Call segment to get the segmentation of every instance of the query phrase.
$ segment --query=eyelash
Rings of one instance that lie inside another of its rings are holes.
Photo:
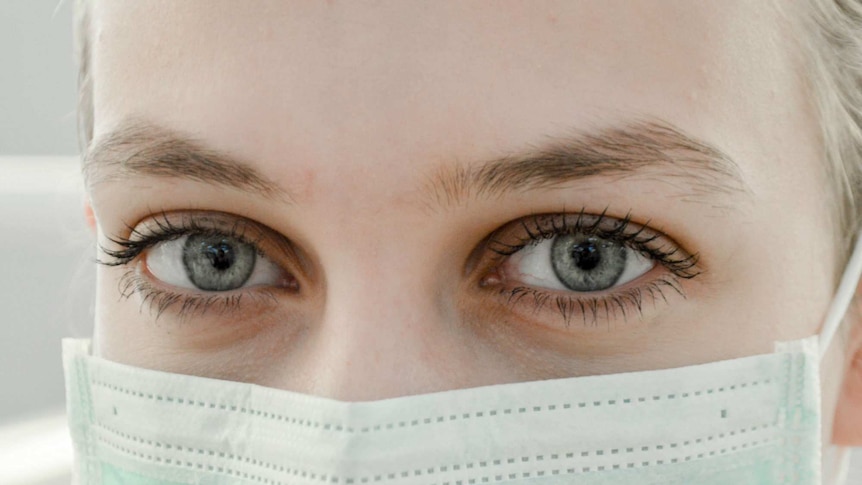
[[[587,214],[583,208],[578,214],[566,213],[532,215],[504,226],[489,237],[487,248],[496,255],[490,263],[491,269],[500,267],[507,258],[527,247],[561,235],[577,233],[609,240],[644,254],[667,269],[669,274],[661,276],[642,286],[628,288],[594,296],[575,296],[571,294],[555,294],[547,290],[525,286],[501,286],[498,292],[511,307],[525,299],[530,302],[532,312],[537,313],[550,303],[561,315],[567,328],[576,314],[581,314],[585,326],[597,323],[602,312],[607,322],[619,310],[625,321],[628,316],[627,309],[634,309],[638,315],[642,314],[644,298],[667,300],[664,290],[669,289],[686,298],[680,280],[693,279],[702,273],[698,266],[699,254],[684,254],[681,249],[668,243],[661,245],[662,234],[649,227],[649,222],[633,227],[631,212],[622,219],[607,217],[607,208],[598,215]],[[521,233],[513,242],[504,242],[497,235],[502,232],[509,232],[513,224],[520,225]]]
[[[144,233],[133,227],[127,227],[130,234],[128,237],[118,236],[107,238],[110,242],[123,249],[113,250],[100,245],[101,252],[114,259],[111,261],[98,261],[99,264],[110,266],[122,266],[131,262],[147,249],[157,243],[174,240],[189,235],[216,236],[228,236],[244,243],[253,245],[262,256],[263,252],[259,249],[260,238],[251,239],[246,235],[248,224],[237,221],[227,230],[217,229],[204,225],[200,219],[189,215],[184,215],[182,224],[177,225],[172,222],[168,214],[163,212],[152,220],[156,227]]]
[[[668,288],[685,297],[680,281],[699,276],[698,254],[683,254],[679,247],[656,244],[662,237],[661,233],[650,228],[648,222],[633,228],[630,213],[621,220],[607,216],[607,208],[598,215],[587,214],[583,208],[578,214],[566,213],[531,215],[505,225],[490,236],[486,248],[493,253],[489,266],[491,270],[503,264],[506,259],[524,248],[561,235],[577,233],[594,236],[624,245],[647,256],[667,269],[668,273],[644,285],[595,296],[556,295],[547,290],[525,286],[501,287],[498,291],[508,305],[514,306],[525,300],[531,303],[533,312],[537,313],[550,303],[557,309],[568,327],[577,313],[582,314],[584,324],[596,324],[603,309],[606,320],[619,309],[626,320],[629,307],[641,314],[645,297],[667,301],[664,290]],[[154,226],[145,231],[128,226],[129,237],[115,236],[107,239],[121,249],[111,249],[100,245],[100,250],[111,259],[96,262],[108,266],[125,266],[134,261],[149,248],[157,244],[190,235],[227,236],[253,246],[262,257],[266,254],[259,248],[262,237],[250,238],[247,233],[252,221],[235,221],[228,229],[217,229],[204,224],[200,217],[183,214],[179,224],[173,222],[166,212],[152,219]],[[231,292],[186,294],[155,286],[135,269],[130,269],[119,280],[120,297],[128,299],[136,294],[142,294],[141,308],[147,305],[158,317],[172,307],[179,306],[178,318],[214,311],[223,314],[236,310],[250,298],[272,304],[276,303],[276,295],[264,287],[238,293]],[[499,237],[502,232],[511,232],[513,225],[519,226],[521,234],[506,243]]]
[[[262,237],[248,237],[248,227],[254,223],[235,221],[228,229],[217,229],[204,224],[200,218],[190,215],[182,215],[180,225],[172,222],[170,216],[164,212],[152,219],[154,227],[144,231],[128,226],[129,236],[116,236],[108,238],[110,242],[122,249],[112,249],[99,245],[99,250],[111,259],[107,261],[99,259],[98,264],[112,267],[129,265],[145,251],[154,245],[192,235],[229,237],[253,246],[260,257],[267,254],[260,248]],[[155,314],[157,319],[170,308],[179,305],[177,315],[181,319],[191,315],[215,311],[222,315],[236,310],[251,297],[258,302],[273,304],[277,301],[275,293],[263,287],[240,293],[229,292],[186,294],[155,286],[135,269],[130,269],[120,279],[118,286],[121,298],[127,299],[136,294],[142,294],[141,308],[148,306]]]

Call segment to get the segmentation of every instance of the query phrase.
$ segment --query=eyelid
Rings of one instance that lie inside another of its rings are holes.
[[[205,235],[223,235],[233,237],[243,242],[253,245],[260,254],[265,256],[297,278],[306,279],[310,278],[308,260],[294,244],[284,235],[260,223],[244,217],[225,213],[202,211],[162,212],[143,220],[135,226],[127,228],[127,234],[107,238],[113,246],[121,249],[114,249],[101,246],[101,251],[111,259],[97,262],[110,266],[120,266],[125,265],[137,259],[148,249],[156,244],[194,234]]]
[[[244,217],[226,213],[202,211],[177,211],[158,213],[127,229],[127,233],[108,238],[116,250],[100,245],[100,250],[111,259],[105,261],[97,260],[101,265],[114,266],[135,265],[126,269],[119,282],[120,298],[127,299],[138,294],[142,308],[146,306],[158,319],[170,309],[173,317],[183,322],[187,317],[202,316],[212,311],[220,318],[238,311],[245,315],[248,311],[267,314],[277,311],[279,296],[302,294],[304,285],[312,283],[306,256],[286,236],[262,224]],[[261,285],[220,292],[212,292],[172,286],[161,281],[149,272],[146,262],[147,250],[161,243],[182,238],[194,234],[228,236],[252,245],[256,251],[284,271],[285,285],[271,286]]]
[[[497,263],[527,246],[563,234],[579,233],[593,235],[619,243],[638,251],[655,260],[677,276],[686,279],[693,278],[702,272],[699,263],[699,255],[687,251],[659,230],[651,228],[648,221],[642,224],[633,222],[630,212],[620,219],[607,215],[607,210],[595,215],[582,210],[577,213],[549,213],[526,216],[507,223],[489,236],[486,244],[486,248],[499,256]]]
[[[609,216],[606,209],[599,214],[590,214],[583,209],[577,213],[547,213],[530,215],[506,223],[486,238],[480,246],[471,267],[472,278],[483,291],[492,295],[529,321],[534,321],[550,309],[556,310],[562,317],[567,328],[577,314],[582,314],[585,326],[589,320],[594,322],[602,316],[609,319],[616,317],[618,311],[626,320],[629,308],[641,315],[646,298],[668,302],[665,291],[669,290],[685,297],[682,280],[694,278],[702,273],[698,254],[689,252],[664,233],[649,226],[649,222],[635,223],[630,212],[621,218]],[[501,268],[513,255],[529,245],[537,244],[560,234],[577,233],[594,235],[618,242],[655,260],[657,264],[646,273],[620,286],[597,292],[581,293],[534,287],[510,279]]]

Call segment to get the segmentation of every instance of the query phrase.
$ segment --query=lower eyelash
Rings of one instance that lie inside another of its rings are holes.
[[[597,326],[600,317],[604,314],[604,320],[609,323],[620,311],[624,321],[628,320],[629,310],[634,310],[640,318],[646,300],[651,300],[653,304],[659,299],[667,302],[666,290],[671,289],[685,299],[686,295],[676,275],[666,275],[642,286],[629,289],[620,292],[599,297],[578,297],[563,295],[555,296],[540,289],[526,286],[519,286],[512,288],[504,288],[499,290],[500,295],[506,298],[507,304],[515,306],[524,298],[529,299],[534,312],[538,313],[546,306],[551,305],[559,311],[563,318],[566,328],[570,327],[573,320],[579,313],[582,317],[584,326]]]
[[[160,288],[153,285],[135,269],[130,269],[119,279],[118,288],[121,299],[129,299],[136,295],[141,295],[140,313],[147,307],[150,312],[155,312],[155,321],[167,310],[178,307],[175,313],[179,319],[212,312],[223,315],[239,310],[242,304],[247,302],[249,298],[258,299],[273,304],[277,303],[276,296],[264,287],[252,292],[247,291],[234,293],[198,294],[183,294]]]

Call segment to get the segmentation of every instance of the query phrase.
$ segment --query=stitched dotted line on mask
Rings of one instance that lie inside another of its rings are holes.
[[[775,422],[684,441],[680,444],[657,445],[577,452],[555,453],[514,458],[484,460],[462,464],[449,465],[413,470],[405,470],[357,478],[337,477],[279,465],[234,454],[150,440],[118,431],[97,422],[100,428],[126,440],[169,451],[173,450],[237,462],[242,465],[248,465],[319,482],[353,484],[382,482],[425,475],[429,476],[440,473],[460,472],[486,468],[492,468],[520,463],[550,461],[608,455],[621,455],[638,452],[656,451],[677,448],[776,427]],[[661,460],[621,463],[591,467],[552,468],[540,471],[489,475],[478,478],[440,482],[440,485],[460,485],[482,483],[535,476],[569,474],[648,467],[683,462],[717,456],[743,449],[764,445],[780,439],[773,437],[748,442],[718,450],[688,455],[683,457]],[[188,459],[166,458],[130,449],[98,435],[98,440],[116,450],[148,461],[243,478],[271,485],[285,485],[289,483],[238,470],[229,466],[212,465]]]
[[[187,398],[177,397],[131,390],[117,385],[94,380],[91,384],[135,397],[176,404],[229,411],[235,411],[267,419],[310,428],[321,429],[334,432],[357,433],[370,433],[444,422],[505,415],[513,415],[593,407],[630,404],[664,400],[677,400],[720,393],[748,387],[771,384],[773,379],[765,379],[703,390],[646,397],[615,399],[569,403],[469,412],[444,416],[418,418],[357,428],[305,419],[229,404],[220,404]]]

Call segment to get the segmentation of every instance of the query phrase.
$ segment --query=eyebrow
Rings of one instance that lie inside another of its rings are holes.
[[[142,120],[132,119],[124,122],[116,129],[99,138],[97,142],[83,159],[83,172],[86,185],[91,187],[107,181],[122,180],[138,176],[147,176],[179,178],[237,189],[282,201],[294,200],[285,189],[262,175],[247,162],[222,151],[207,147],[205,143],[189,135],[165,128]]]
[[[513,191],[550,189],[575,180],[598,176],[626,176],[643,174],[648,170],[657,179],[688,190],[684,200],[695,200],[706,196],[750,192],[736,163],[722,151],[706,142],[691,136],[669,123],[658,119],[648,119],[590,132],[579,132],[564,138],[553,138],[541,145],[530,145],[524,150],[480,163],[456,164],[440,168],[430,176],[420,192],[439,207],[459,205],[472,198],[494,198]],[[84,158],[83,167],[85,181],[88,186],[140,176],[179,178],[237,189],[282,201],[296,200],[286,190],[254,169],[252,165],[225,152],[213,149],[194,137],[141,120],[131,119],[100,138]]]
[[[563,138],[552,138],[541,146],[531,145],[520,152],[493,159],[481,164],[456,164],[433,173],[429,178],[423,190],[425,197],[444,207],[460,204],[471,198],[495,198],[511,191],[549,189],[575,180],[598,176],[616,176],[620,178],[637,175],[651,176],[686,192],[681,200],[694,201],[709,196],[751,192],[736,162],[717,147],[686,134],[680,129],[665,121],[657,119],[647,119],[627,122],[621,125],[590,132],[579,132]]]

